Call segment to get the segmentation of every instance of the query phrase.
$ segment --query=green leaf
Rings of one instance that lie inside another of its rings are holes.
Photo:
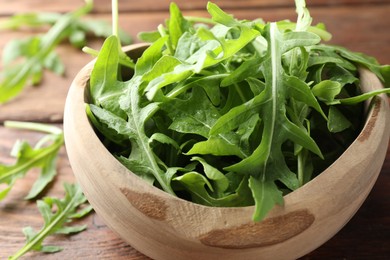
[[[5,47],[3,51],[3,63],[6,64],[4,70],[0,76],[0,104],[7,102],[15,97],[29,84],[37,85],[41,82],[44,68],[51,70],[59,75],[63,75],[65,67],[53,50],[67,38],[75,47],[82,47],[86,41],[86,35],[91,33],[98,37],[108,37],[111,33],[110,25],[105,21],[94,20],[86,21],[79,19],[83,16],[91,11],[93,7],[93,1],[88,0],[85,5],[74,11],[65,14],[53,13],[36,13],[18,14],[5,21],[0,24],[0,29],[4,28],[17,29],[23,26],[49,26],[50,28],[45,34],[20,40],[11,40]],[[132,40],[122,30],[119,34],[120,39],[125,43],[128,43]],[[22,58],[21,62],[14,62],[17,58]]]
[[[259,221],[263,219],[267,214],[276,204],[283,205],[284,203],[282,193],[277,187],[274,182],[270,181],[262,181],[257,179],[253,177],[250,177],[249,182],[249,187],[251,188],[253,196],[255,200],[256,204],[255,211],[253,215],[254,221]]]
[[[170,6],[170,17],[168,21],[168,27],[170,43],[173,49],[174,50],[175,50],[179,40],[185,31],[186,31],[190,28],[190,24],[183,16],[178,7],[175,3],[171,3]]]
[[[340,99],[336,100],[336,103],[339,103],[347,105],[351,105],[363,102],[371,98],[381,94],[390,94],[390,88],[382,88],[384,89],[375,90],[352,97],[348,98]]]
[[[282,35],[283,39],[283,43],[280,47],[283,53],[297,47],[309,46],[317,44],[321,41],[320,37],[313,33],[307,32],[287,32]]]
[[[312,17],[310,15],[309,11],[306,7],[306,5],[305,0],[295,0],[296,11],[298,18],[297,16],[296,30],[299,31],[306,31],[308,30],[310,26],[312,21]]]
[[[235,70],[231,72],[228,76],[224,78],[221,84],[221,86],[228,86],[237,83],[254,76],[259,75],[261,68],[261,66],[260,66],[263,61],[264,60],[257,55],[256,55],[246,60]]]
[[[47,13],[41,12],[43,13],[26,13],[16,14],[5,20],[0,23],[0,30],[8,29],[13,30],[20,29],[20,28],[25,26],[34,27],[38,27],[49,24],[53,24],[60,18],[61,14],[57,13]]]
[[[212,50],[213,51],[205,52],[200,58],[195,65],[194,70],[197,73],[206,68],[214,65],[222,61],[231,57],[243,48],[258,36],[259,36],[259,32],[248,27],[244,26],[245,27],[240,27],[241,32],[239,38],[235,39],[219,39],[219,44],[221,44]]]
[[[116,130],[111,128],[107,128],[105,124],[103,124],[95,117],[94,112],[91,111],[95,108],[90,108],[95,105],[92,104],[86,104],[86,113],[93,126],[107,139],[105,140],[107,143],[107,140],[116,144],[119,146],[124,146],[128,145],[128,137],[124,135],[122,135],[117,131]],[[114,115],[114,114],[108,111],[104,111],[110,113]],[[100,109],[96,106],[96,110]],[[99,113],[99,111],[95,111],[95,113]]]
[[[168,38],[169,37],[161,37],[144,51],[142,56],[138,59],[135,68],[135,76],[141,76],[148,72],[153,68],[155,64],[162,56],[162,49],[166,42]]]
[[[90,109],[90,110],[93,114],[99,121],[100,122],[110,127],[108,128],[115,130],[117,135],[122,136],[126,136],[126,137],[131,135],[134,133],[135,129],[131,128],[127,122],[127,121],[111,112],[98,106],[96,106],[92,104],[89,105]]]
[[[86,5],[73,12],[61,16],[56,23],[52,26],[48,32],[39,38],[39,48],[36,48],[34,52],[29,52],[24,61],[14,66],[5,67],[5,72],[0,77],[0,104],[8,101],[16,97],[31,80],[36,84],[37,74],[36,68],[38,64],[42,68],[48,55],[50,55],[52,51],[61,41],[67,37],[68,29],[76,19],[92,10],[92,1],[88,1]],[[14,50],[15,53],[19,56],[26,53],[25,47],[35,45],[38,38],[34,37],[17,46],[23,49],[18,51]],[[15,56],[16,54],[11,54]]]
[[[168,136],[164,134],[160,133],[155,133],[149,138],[149,142],[152,143],[153,141],[157,141],[163,144],[169,144],[171,145],[178,150],[180,149],[180,148],[177,142]]]
[[[53,246],[47,245],[49,246],[42,246],[39,251],[46,253],[54,253],[59,252],[63,250],[63,248],[58,246]]]
[[[340,47],[333,46],[335,52],[339,53],[340,55],[350,61],[367,68],[371,71],[384,83],[385,87],[390,87],[390,82],[388,81],[389,77],[390,71],[389,69],[382,69],[386,67],[385,66],[381,66],[375,58],[367,56],[367,55],[360,53],[350,51],[344,48]],[[388,64],[387,67],[389,66]]]
[[[4,66],[12,65],[12,61],[13,62],[17,59],[24,56],[27,57],[32,57],[39,50],[41,42],[41,38],[39,37],[30,37],[32,38],[24,39],[14,39],[8,42],[4,48],[2,52],[2,62]]]
[[[56,234],[64,234],[66,235],[78,233],[83,231],[86,230],[87,226],[85,225],[81,225],[77,226],[65,226],[59,229],[57,229]]]
[[[269,102],[265,92],[261,92],[261,93],[257,95],[253,98],[242,105],[231,108],[229,112],[220,117],[215,123],[210,131],[210,135],[214,135],[234,130],[235,129],[248,120],[256,113],[260,110],[260,107]]]
[[[43,64],[45,68],[49,69],[58,75],[63,75],[65,71],[65,66],[62,62],[60,58],[55,52],[51,52],[46,58],[44,61],[44,64]],[[40,81],[40,80],[36,82],[37,85]]]
[[[219,116],[219,112],[206,97],[205,93],[200,87],[194,88],[191,96],[189,99],[185,100],[176,99],[166,103],[161,104],[161,109],[165,111],[171,119],[173,123],[168,127],[171,129],[181,133],[192,133],[200,135],[204,137],[209,137],[209,132],[212,126]]]
[[[38,196],[41,191],[50,183],[51,183],[57,173],[56,169],[57,161],[57,155],[55,154],[54,156],[47,158],[47,160],[43,162],[43,165],[41,173],[36,181],[33,185],[29,193],[25,198],[26,199],[32,199]]]
[[[140,32],[137,34],[137,38],[144,42],[147,42],[152,43],[158,40],[161,36],[159,32],[157,31],[152,31],[150,32]]]
[[[207,6],[207,10],[210,14],[212,17],[213,21],[218,22],[216,23],[222,24],[229,27],[233,27],[237,25],[239,23],[233,17],[232,15],[226,13],[215,4],[211,2],[208,2]]]
[[[332,105],[329,109],[329,113],[328,118],[329,118],[328,123],[328,128],[330,132],[335,133],[340,132],[350,127],[351,126],[351,122],[336,108],[333,106]]]
[[[224,174],[217,169],[206,162],[203,158],[199,157],[194,157],[190,160],[195,161],[197,161],[201,163],[204,169],[204,172],[208,179],[212,181],[212,189],[216,195],[217,197],[221,197],[223,194],[227,189],[229,185],[229,181]]]
[[[56,162],[59,150],[62,146],[64,142],[62,131],[60,129],[37,123],[12,122],[8,121],[5,125],[8,126],[41,131],[52,133],[45,136],[40,140],[34,148],[24,141],[20,141],[15,143],[12,153],[17,159],[14,165],[0,165],[0,183],[8,185],[4,189],[0,191],[0,200],[4,198],[18,179],[23,178],[28,171],[34,168],[41,168],[40,174],[25,199],[32,199],[39,195],[44,189],[53,179],[56,174]]]
[[[23,230],[26,236],[26,245],[12,256],[8,259],[17,259],[31,250],[53,253],[62,249],[60,247],[43,245],[44,239],[48,236],[54,234],[67,234],[80,232],[84,230],[85,226],[64,226],[73,220],[69,217],[78,212],[78,208],[84,204],[86,200],[79,186],[65,183],[64,186],[66,192],[64,199],[59,199],[50,197],[46,197],[42,200],[39,200],[37,203],[44,220],[44,226],[37,232],[33,231],[33,229],[29,227]]]
[[[312,91],[315,96],[319,98],[318,99],[327,103],[330,103],[334,101],[336,96],[340,93],[342,86],[339,82],[335,81],[328,80],[324,80],[314,86],[313,85]]]
[[[131,140],[132,152],[129,158],[122,157],[118,157],[119,161],[136,174],[147,181],[149,183],[153,183],[153,176],[158,175],[158,178],[161,179],[162,185],[167,185],[165,179],[164,174],[158,166],[157,162],[154,158],[153,152],[150,146],[150,142],[142,129],[144,121],[135,122],[129,118],[129,122],[102,108],[92,105],[90,105],[92,112],[96,118],[110,129],[115,130],[120,136],[126,136]],[[145,108],[141,113],[138,107],[128,108],[133,113],[132,116],[136,116],[136,120],[140,120],[141,115],[146,121],[148,114],[157,107],[155,105]],[[141,147],[147,147],[147,150],[143,150]],[[133,91],[133,95],[137,95]],[[136,113],[140,112],[140,115]]]
[[[90,88],[91,101],[96,105],[101,106],[116,114],[120,114],[118,102],[113,102],[113,100],[117,100],[124,92],[125,83],[118,80],[119,54],[119,43],[116,36],[111,36],[105,40],[97,59],[93,69],[91,73]]]
[[[308,149],[320,156],[322,155],[317,145],[311,137],[307,133],[287,119],[284,99],[287,97],[287,86],[284,79],[285,75],[281,64],[283,45],[283,40],[277,28],[276,24],[271,23],[268,33],[270,49],[269,48],[268,57],[264,62],[264,69],[263,73],[265,77],[266,85],[264,92],[264,105],[255,107],[255,111],[259,112],[261,120],[264,124],[261,142],[255,150],[250,156],[235,164],[226,168],[226,170],[249,174],[258,180],[256,182],[252,181],[251,189],[254,190],[258,189],[260,192],[264,192],[270,183],[278,179],[283,182],[286,186],[293,189],[298,186],[297,180],[287,167],[281,149],[282,144],[288,140],[290,140]],[[256,208],[254,219],[261,219],[264,213],[270,209],[269,204],[262,203],[263,197],[255,198]],[[261,185],[255,189],[254,185]],[[253,109],[251,106],[247,108]],[[243,108],[244,113],[246,108]],[[269,176],[273,173],[272,177]]]
[[[184,80],[194,73],[187,69],[185,65],[173,56],[164,56],[156,62],[152,70],[151,70],[142,77],[142,80],[148,84],[145,89],[146,95],[150,101],[152,100],[156,94],[161,88],[170,84]],[[178,66],[182,64],[184,66]]]
[[[226,207],[243,206],[247,206],[252,204],[253,200],[248,185],[248,180],[245,178],[243,178],[235,192],[227,194],[223,197],[219,198],[215,198],[209,194],[208,189],[213,189],[210,183],[206,177],[196,172],[188,172],[181,176],[175,177],[173,180],[174,182],[178,182],[185,187],[190,193],[193,201],[197,203],[209,206],[222,206]]]
[[[237,156],[240,158],[244,158],[248,156],[240,147],[240,140],[237,135],[232,134],[234,133],[226,134],[227,133],[220,135],[216,136],[212,136],[205,141],[198,142],[193,145],[191,149],[187,153],[187,155],[192,155],[199,154],[204,155],[209,154],[217,156],[231,156],[229,155]]]
[[[148,136],[145,134],[144,125],[149,118],[158,110],[158,103],[151,103],[141,108],[139,90],[137,85],[131,85],[127,94],[120,99],[120,106],[126,113],[128,115],[127,128],[132,145],[132,152],[129,158],[129,162],[137,162],[135,165],[138,170],[140,165],[142,164],[151,171],[144,174],[152,174],[164,190],[169,193],[174,194],[169,181],[164,174],[164,171],[160,168],[150,145]],[[128,83],[132,84],[132,82]]]
[[[309,106],[313,108],[318,112],[326,119],[326,117],[320,105],[316,99],[313,93],[314,92],[315,94],[316,90],[314,88],[311,90],[307,83],[306,83],[298,78],[293,76],[291,76],[286,78],[286,82],[284,83],[289,86],[288,87],[287,92],[289,96],[294,98],[296,100],[303,102]]]

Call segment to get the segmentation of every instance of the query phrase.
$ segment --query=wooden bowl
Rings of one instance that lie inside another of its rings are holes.
[[[148,184],[127,169],[108,152],[96,135],[88,120],[85,111],[85,90],[94,60],[80,71],[74,80],[69,91],[65,107],[64,126],[66,146],[72,169],[85,194],[97,213],[107,225],[133,247],[151,258],[160,259],[294,259],[304,255],[317,248],[338,232],[357,211],[371,190],[381,169],[387,150],[389,135],[390,114],[387,97],[383,95],[376,97],[369,108],[366,123],[361,133],[340,158],[322,173],[304,186],[284,197],[285,203],[283,207],[276,206],[263,222],[255,223],[251,220],[254,207],[219,208],[203,206],[174,197]],[[370,72],[361,70],[361,80],[365,91],[381,87],[380,81]],[[126,50],[132,58],[136,58],[145,50],[145,45],[130,45]]]

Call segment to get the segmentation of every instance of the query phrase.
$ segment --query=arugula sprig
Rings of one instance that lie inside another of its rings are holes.
[[[1,24],[0,28],[7,28],[14,29],[25,25],[36,26],[41,26],[47,24],[51,26],[48,32],[42,35],[20,40],[12,40],[4,47],[2,61],[5,69],[0,73],[0,104],[8,101],[16,97],[24,88],[27,84],[31,84],[35,85],[41,82],[44,69],[48,69],[60,75],[64,73],[65,69],[59,57],[55,51],[56,46],[67,38],[74,45],[79,48],[85,45],[87,34],[91,33],[99,37],[108,37],[111,33],[111,28],[109,24],[104,21],[82,20],[80,18],[90,12],[93,7],[93,0],[85,0],[86,4],[82,7],[72,12],[64,14],[49,13],[35,14],[20,14]],[[131,40],[126,34],[121,31],[118,34],[125,43],[129,43]],[[20,58],[24,59],[20,62],[15,62]]]
[[[18,259],[28,252],[32,250],[48,253],[54,253],[62,250],[60,246],[46,245],[42,244],[45,238],[50,235],[57,234],[74,234],[82,231],[88,228],[84,225],[74,225],[72,226],[66,225],[76,219],[82,218],[92,210],[92,207],[86,204],[87,201],[78,184],[70,184],[64,183],[65,197],[61,199],[54,197],[46,197],[36,202],[44,221],[43,227],[37,232],[30,227],[23,228],[23,232],[26,237],[26,244],[17,252],[8,259]]]
[[[24,177],[27,172],[34,168],[40,168],[40,174],[28,194],[25,198],[31,200],[36,198],[54,178],[57,174],[56,167],[59,149],[63,146],[64,142],[63,132],[60,128],[50,125],[38,123],[10,121],[5,121],[4,126],[10,128],[21,129],[37,131],[47,133],[32,147],[25,141],[19,141],[15,143],[11,153],[17,160],[14,165],[0,165],[0,184],[5,184],[8,186],[0,191],[0,200],[4,198],[10,191],[17,180]],[[66,225],[77,219],[81,218],[91,212],[92,208],[88,203],[81,190],[77,184],[66,184],[65,182],[64,186],[66,193],[65,198],[61,199],[53,197],[45,197],[41,200],[36,201],[38,208],[44,220],[44,226],[38,233],[30,227],[23,228],[23,232],[26,237],[26,245],[8,259],[17,259],[32,250],[50,253],[61,251],[61,247],[42,244],[46,237],[53,234],[72,234],[80,232],[86,229],[86,225],[78,225],[72,226]]]
[[[96,129],[102,133],[102,141],[113,154],[127,167],[146,181],[168,192],[207,206],[240,206],[255,205],[254,220],[260,222],[276,204],[282,204],[284,195],[302,186],[328,166],[344,151],[357,135],[362,124],[362,109],[359,103],[381,93],[390,93],[390,88],[362,94],[359,87],[358,65],[372,70],[386,86],[390,73],[388,66],[379,65],[375,59],[338,47],[319,43],[331,37],[322,24],[311,26],[312,19],[304,1],[296,0],[296,9],[298,16],[297,22],[283,21],[267,23],[259,19],[253,21],[238,20],[209,1],[207,8],[212,19],[185,18],[174,2],[170,7],[170,18],[155,31],[141,35],[152,42],[137,61],[129,79],[118,73],[120,52],[116,35],[109,37],[103,45],[91,74],[90,87],[91,98],[87,107],[87,113]]]
[[[40,174],[25,199],[32,199],[39,195],[44,189],[53,179],[57,173],[56,168],[58,153],[64,142],[62,130],[56,127],[44,124],[37,123],[23,122],[7,121],[4,123],[5,127],[40,131],[48,134],[40,139],[34,147],[31,147],[29,143],[25,141],[17,141],[14,146],[11,153],[18,160],[12,165],[0,165],[0,184],[5,184],[8,186],[0,191],[0,200],[4,199],[18,179],[23,178],[28,171],[34,168],[40,168]]]

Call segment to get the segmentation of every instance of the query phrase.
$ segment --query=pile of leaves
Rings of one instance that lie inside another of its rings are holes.
[[[283,21],[266,23],[261,20],[238,20],[211,2],[206,6],[211,18],[184,17],[175,3],[170,5],[170,17],[166,22],[166,26],[160,25],[157,31],[141,34],[142,38],[152,42],[135,64],[134,72],[119,73],[121,52],[117,37],[111,36],[105,42],[100,52],[90,78],[90,103],[87,107],[87,114],[106,146],[123,165],[149,183],[171,194],[208,206],[222,206],[226,207],[255,205],[254,220],[259,222],[277,204],[282,205],[284,195],[301,187],[334,161],[348,146],[360,131],[363,117],[361,102],[378,94],[390,91],[385,89],[368,93],[360,93],[358,67],[365,67],[374,72],[385,84],[389,84],[390,66],[381,66],[373,58],[335,46],[321,44],[321,38],[326,40],[331,37],[322,24],[312,26],[310,14],[303,1],[296,1],[297,22]],[[132,74],[131,78],[126,78],[126,73]]]

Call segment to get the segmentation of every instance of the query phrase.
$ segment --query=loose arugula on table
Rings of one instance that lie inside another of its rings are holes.
[[[0,164],[0,184],[4,184],[7,186],[0,190],[0,200],[4,199],[12,188],[16,181],[24,177],[29,170],[36,168],[40,168],[40,174],[25,199],[35,199],[53,179],[57,175],[56,166],[58,153],[64,142],[62,130],[54,126],[37,123],[24,122],[6,121],[4,125],[10,128],[15,128],[39,131],[47,133],[45,136],[40,139],[34,147],[31,147],[29,143],[25,141],[17,141],[12,150],[11,155],[16,158],[16,162],[12,165]]]
[[[14,146],[11,153],[18,160],[12,165],[0,164],[0,184],[4,184],[8,186],[0,191],[0,200],[4,199],[6,195],[10,192],[16,181],[24,177],[28,171],[34,168],[40,168],[39,176],[33,185],[25,199],[33,200],[39,195],[41,195],[43,191],[54,178],[57,174],[56,167],[59,149],[64,145],[63,131],[57,127],[45,124],[28,122],[7,121],[3,124],[9,128],[13,128],[37,131],[47,133],[32,147],[25,141],[17,141]],[[38,208],[45,222],[44,226],[39,232],[35,232],[31,227],[24,228],[23,231],[26,237],[26,245],[8,259],[17,259],[32,250],[48,253],[54,253],[63,249],[57,246],[47,246],[42,244],[46,237],[53,234],[72,234],[80,232],[86,229],[86,225],[78,226],[80,225],[72,226],[66,225],[77,219],[79,219],[91,212],[92,208],[87,202],[80,188],[77,184],[64,184],[66,194],[64,199],[60,199],[53,197],[45,197],[41,200],[36,201]]]
[[[379,65],[375,59],[340,47],[322,44],[321,40],[329,40],[331,36],[322,24],[311,26],[312,19],[304,1],[296,0],[296,9],[298,16],[297,22],[283,21],[266,23],[261,20],[239,20],[221,10],[217,5],[208,2],[207,9],[212,18],[184,17],[175,3],[170,4],[170,18],[155,31],[141,34],[142,38],[152,42],[136,62],[134,70],[121,73],[120,56],[121,51],[118,39],[115,35],[107,38],[98,55],[89,83],[90,99],[86,111],[106,147],[129,169],[149,183],[170,193],[207,206],[240,206],[255,205],[254,220],[259,222],[277,204],[282,205],[284,195],[302,186],[328,166],[344,151],[357,135],[362,125],[363,111],[360,102],[382,93],[390,93],[388,88],[362,94],[359,87],[358,67],[364,67],[375,73],[385,86],[389,87],[390,65]]]
[[[62,250],[62,248],[58,246],[48,245],[43,245],[43,241],[47,236],[55,234],[74,234],[82,231],[86,229],[86,225],[66,225],[76,219],[81,218],[88,214],[93,208],[87,204],[87,201],[78,184],[69,184],[65,183],[64,188],[66,193],[64,199],[59,199],[55,197],[47,197],[37,201],[38,208],[44,220],[44,226],[37,232],[32,229],[34,228],[27,227],[22,230],[26,237],[26,244],[17,252],[8,259],[18,259],[31,250],[49,253],[57,252]]]
[[[0,104],[8,101],[16,97],[24,88],[28,84],[36,85],[40,83],[42,79],[44,69],[48,69],[59,75],[64,74],[65,68],[55,49],[60,43],[67,39],[73,45],[79,48],[85,45],[87,34],[92,34],[99,37],[108,37],[112,32],[109,24],[104,21],[96,20],[81,20],[80,18],[90,12],[93,7],[93,0],[85,0],[86,4],[82,7],[72,12],[64,14],[54,13],[34,13],[18,14],[0,23],[0,29],[18,29],[24,26],[36,27],[49,25],[50,29],[45,34],[24,39],[15,39],[10,41],[4,48],[2,54],[3,71],[0,72]],[[121,41],[125,43],[130,43],[131,38],[120,30],[119,34]],[[18,60],[22,57],[22,61]]]

